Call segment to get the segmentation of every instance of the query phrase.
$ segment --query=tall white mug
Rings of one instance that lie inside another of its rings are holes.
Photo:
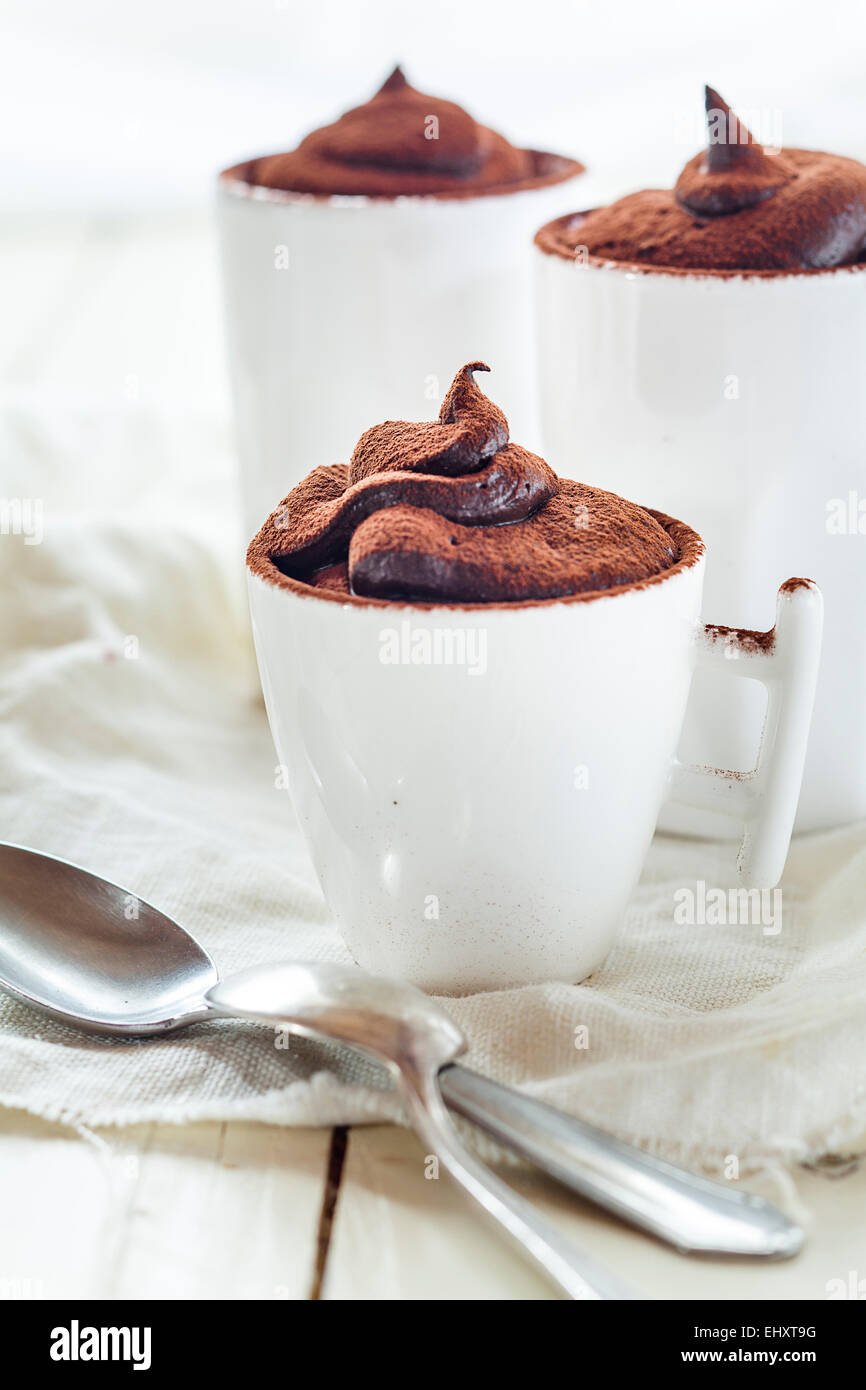
[[[709,554],[703,617],[758,630],[769,626],[768,595],[789,574],[809,575],[819,583],[827,605],[824,652],[797,824],[800,830],[823,828],[866,816],[866,267],[786,274],[729,276],[641,269],[584,256],[568,259],[537,244],[538,324],[544,451],[557,472],[688,516],[706,540]],[[683,735],[680,756],[734,769],[748,768],[764,716],[765,694],[748,683],[724,690],[698,676]],[[717,817],[678,815],[668,809],[661,821],[667,828],[725,834],[731,823]]]
[[[744,888],[773,886],[782,872],[796,806],[819,660],[822,596],[811,583],[781,589],[774,640],[760,646],[735,634],[721,641],[698,622],[704,567],[702,542],[687,526],[676,528],[683,560],[648,584],[593,597],[504,606],[443,607],[342,598],[299,585],[268,564],[249,575],[252,620],[264,693],[277,753],[328,904],[355,961],[370,971],[398,976],[429,990],[459,993],[547,980],[580,981],[595,969],[610,950],[665,800],[724,811],[745,827],[737,880]],[[674,762],[695,665],[727,691],[744,675],[765,683],[771,704],[753,775],[742,780]]]
[[[393,199],[296,194],[247,185],[239,169],[225,171],[218,184],[218,209],[226,325],[247,532],[252,535],[289,489],[316,466],[346,461],[371,420],[433,418],[457,363],[487,358],[495,364],[501,399],[507,399],[514,436],[530,447],[538,442],[537,375],[535,370],[532,235],[539,222],[568,207],[581,166],[574,162],[574,175],[566,181],[509,193],[456,199],[412,195]]]

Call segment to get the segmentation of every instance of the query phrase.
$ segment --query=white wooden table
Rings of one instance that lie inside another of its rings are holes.
[[[551,1298],[550,1289],[475,1214],[446,1179],[426,1180],[423,1151],[410,1132],[380,1125],[337,1131],[280,1128],[248,1123],[143,1126],[82,1136],[17,1112],[0,1111],[0,1298],[312,1299],[489,1300]],[[829,1281],[866,1277],[862,1211],[866,1205],[866,1166],[834,1179],[802,1171],[794,1179],[812,1231],[806,1251],[794,1261],[777,1264],[687,1259],[599,1214],[542,1178],[502,1173],[566,1232],[650,1299],[826,1299]]]
[[[551,1297],[548,1288],[478,1220],[447,1182],[425,1179],[424,1153],[409,1132],[384,1126],[332,1132],[274,1128],[244,1123],[153,1126],[80,1135],[18,1112],[0,1111],[0,1298],[35,1296],[63,1298],[364,1299],[530,1299]],[[210,224],[204,220],[108,225],[81,217],[8,226],[0,236],[0,388],[12,396],[116,402],[132,391],[174,410],[228,413]],[[583,1206],[553,1185],[523,1173],[516,1184],[578,1241],[650,1298],[825,1298],[832,1280],[866,1279],[866,1167],[835,1180],[801,1171],[792,1180],[812,1232],[806,1252],[795,1261],[776,1265],[689,1261]]]

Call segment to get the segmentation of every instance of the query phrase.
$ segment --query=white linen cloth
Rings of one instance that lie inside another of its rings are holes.
[[[0,534],[2,649],[0,653],[0,836],[79,862],[172,914],[201,940],[225,975],[246,965],[289,958],[348,960],[329,917],[278,779],[247,627],[230,453],[223,428],[211,419],[176,419],[131,405],[105,414],[17,402],[0,416],[1,497],[42,500],[44,537]],[[852,1148],[866,1130],[866,826],[803,839],[792,850],[783,887],[782,928],[774,935],[752,925],[686,925],[674,920],[678,889],[729,882],[732,848],[658,838],[614,953],[584,985],[550,984],[448,1001],[471,1043],[470,1064],[671,1158],[719,1172],[733,1155],[744,1171]],[[375,1068],[301,1041],[282,1051],[266,1028],[219,1022],[150,1042],[98,1040],[64,1027],[0,997],[0,1103],[80,1126],[239,1117],[288,1124],[328,1124],[400,1117],[396,1100]]]

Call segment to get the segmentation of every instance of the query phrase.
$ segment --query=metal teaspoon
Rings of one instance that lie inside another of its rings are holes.
[[[68,862],[18,846],[0,843],[0,988],[60,1020],[93,1032],[121,1036],[163,1034],[225,1012],[205,997],[220,982],[217,968],[198,942],[176,922],[126,890]],[[454,1062],[455,1052],[439,1070],[438,1085],[446,1104],[586,1198],[688,1253],[785,1257],[795,1254],[803,1243],[803,1231],[767,1200],[692,1174]],[[440,1015],[456,1036],[458,1030],[445,1011],[417,991],[411,991]],[[264,1000],[269,1000],[267,973],[284,968],[267,966],[260,973]],[[291,1022],[264,1009],[269,1022]]]

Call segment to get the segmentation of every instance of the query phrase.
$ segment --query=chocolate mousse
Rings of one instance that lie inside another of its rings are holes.
[[[643,190],[605,207],[559,219],[542,228],[535,240],[543,251],[569,257],[587,253],[595,260],[686,272],[721,273],[791,273],[862,264],[866,258],[866,164],[837,155],[791,148],[774,153],[763,148],[715,90],[705,88],[709,138],[707,149],[686,164],[673,190]]]
[[[425,195],[458,198],[517,191],[561,182],[583,171],[579,162],[553,154],[512,146],[504,137],[482,125],[457,104],[421,93],[410,85],[398,66],[370,101],[345,113],[333,124],[312,132],[292,152],[255,158],[227,172],[228,176],[269,189],[323,196],[358,195],[376,198]]]
[[[349,463],[318,467],[285,498],[250,545],[247,561],[254,574],[289,587],[314,589],[324,597],[460,604],[499,604],[580,596],[585,598],[654,581],[679,563],[692,563],[701,545],[689,528],[598,488],[559,478],[545,461],[509,440],[507,418],[476,384],[475,372],[490,370],[483,362],[472,362],[458,371],[435,422],[387,421],[363,433]]]

